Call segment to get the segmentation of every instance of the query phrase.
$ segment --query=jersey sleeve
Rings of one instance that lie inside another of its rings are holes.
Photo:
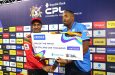
[[[24,39],[24,48],[26,55],[27,63],[31,63],[32,67],[33,65],[40,69],[44,66],[43,65],[40,61],[41,60],[38,60],[34,57],[32,49],[34,48],[32,48],[32,44],[30,40],[31,39],[26,39],[28,38]]]
[[[82,31],[82,40],[84,41],[85,40],[89,40],[90,39],[88,31],[85,25],[82,25],[80,28],[81,33]]]

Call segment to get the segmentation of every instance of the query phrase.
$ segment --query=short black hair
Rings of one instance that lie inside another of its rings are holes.
[[[70,10],[64,10],[64,12],[67,12],[73,15],[74,17],[74,12]]]
[[[31,24],[34,24],[36,22],[40,23],[42,26],[42,24],[41,20],[35,19],[31,21]]]

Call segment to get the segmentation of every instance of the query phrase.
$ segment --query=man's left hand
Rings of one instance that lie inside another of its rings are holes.
[[[67,64],[68,61],[65,59],[63,59],[59,57],[56,61],[59,63],[63,64]]]

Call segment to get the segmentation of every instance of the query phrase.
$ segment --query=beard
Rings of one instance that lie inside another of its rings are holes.
[[[64,26],[68,28],[70,26],[68,24],[64,23]]]
[[[33,30],[33,33],[38,33],[42,31],[40,30],[37,29]]]
[[[67,27],[68,26],[65,22],[64,25],[65,26]]]

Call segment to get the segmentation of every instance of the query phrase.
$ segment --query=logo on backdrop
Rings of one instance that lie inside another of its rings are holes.
[[[46,7],[45,12],[46,16],[44,17],[55,17],[62,16],[60,15],[64,12],[63,8],[66,4],[66,2],[58,2],[54,3],[46,3],[45,6]]]
[[[33,18],[38,17],[42,17],[41,5],[40,7],[34,6],[33,5],[31,9],[30,7],[30,16]]]

